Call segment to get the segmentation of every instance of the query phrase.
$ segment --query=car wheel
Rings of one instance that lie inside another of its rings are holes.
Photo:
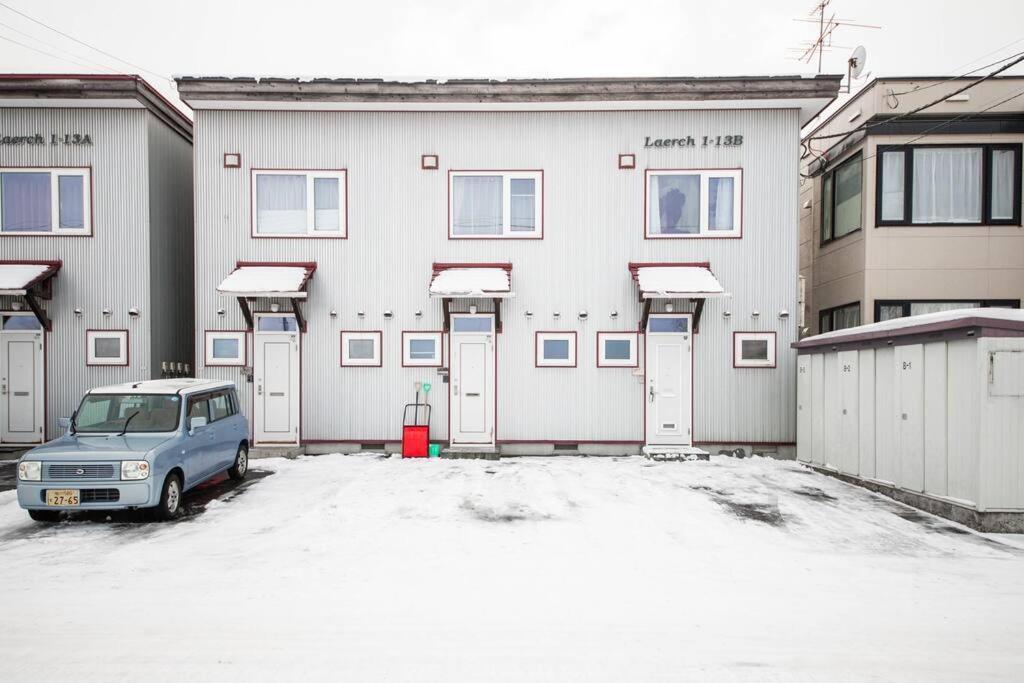
[[[52,523],[58,522],[60,518],[60,512],[51,510],[33,510],[27,510],[31,519],[37,522]]]
[[[230,478],[234,480],[242,480],[246,475],[248,468],[248,448],[243,444],[238,447],[234,463],[228,471]]]
[[[182,485],[180,477],[176,474],[169,474],[165,480],[162,489],[160,500],[154,511],[157,519],[163,521],[170,520],[178,516],[181,508],[182,498]]]

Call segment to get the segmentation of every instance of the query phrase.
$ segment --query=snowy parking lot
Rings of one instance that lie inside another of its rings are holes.
[[[162,524],[90,517],[46,527],[29,521],[10,491],[0,493],[0,648],[5,682],[73,677],[77,680],[581,681],[863,679],[969,680],[1018,678],[1024,667],[1024,543],[982,535],[807,470],[796,463],[761,459],[655,463],[639,458],[540,458],[408,461],[362,454],[255,461],[254,481],[211,497],[180,521]]]

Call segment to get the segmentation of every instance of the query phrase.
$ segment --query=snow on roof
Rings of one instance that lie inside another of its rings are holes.
[[[723,287],[707,266],[698,265],[666,265],[664,266],[640,266],[635,269],[638,286],[645,298],[705,298],[711,296],[727,296]]]
[[[448,268],[438,271],[431,281],[429,291],[432,296],[447,297],[489,297],[500,296],[507,297],[512,296],[509,271],[504,268],[500,267],[467,267],[463,268]]]
[[[311,273],[311,268],[301,265],[276,266],[272,265],[240,265],[222,281],[217,288],[218,292],[239,296],[267,297],[276,296],[286,296],[292,298],[303,298],[307,295],[303,288]]]
[[[137,394],[141,393],[150,394],[184,394],[218,388],[228,388],[236,386],[234,382],[225,380],[215,380],[199,378],[174,378],[172,379],[150,380],[99,387],[91,389],[88,393],[93,394],[123,394],[130,393]]]
[[[42,263],[1,263],[0,268],[0,294],[23,294],[30,285],[49,271],[56,270],[54,264]]]
[[[899,318],[824,333],[804,338],[793,346],[813,346],[829,342],[843,341],[852,338],[865,338],[891,336],[916,333],[918,328],[940,326],[950,329],[973,326],[987,322],[1002,323],[1006,322],[1024,324],[1024,311],[1017,309],[983,308],[972,308],[923,314]]]

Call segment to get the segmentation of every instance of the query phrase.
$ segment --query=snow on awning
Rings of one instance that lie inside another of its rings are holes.
[[[217,291],[223,294],[241,298],[280,298],[303,299],[307,297],[306,286],[316,268],[316,263],[265,263],[239,262],[236,267],[217,287]]]
[[[32,287],[45,281],[57,273],[61,266],[60,262],[26,262],[9,261],[0,263],[0,295],[13,296],[25,296]]]
[[[507,298],[515,296],[511,289],[511,264],[435,264],[429,290],[430,296],[444,298]]]
[[[642,299],[686,298],[695,299],[730,296],[711,271],[707,263],[683,264],[648,264],[630,263],[629,269],[637,283]]]

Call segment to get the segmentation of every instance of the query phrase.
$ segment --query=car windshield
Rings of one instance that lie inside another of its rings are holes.
[[[128,433],[173,431],[177,427],[180,402],[180,397],[176,395],[139,395],[95,394],[85,396],[75,417],[75,431],[81,433],[119,432],[123,430]]]

